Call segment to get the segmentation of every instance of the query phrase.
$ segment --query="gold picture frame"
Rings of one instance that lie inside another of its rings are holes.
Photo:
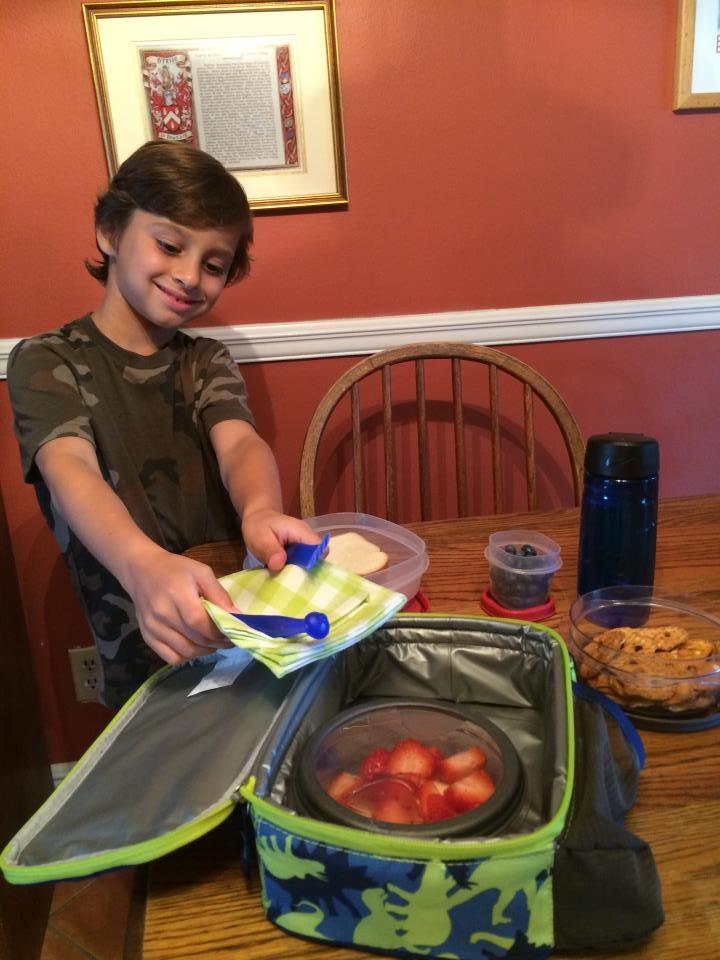
[[[83,17],[107,163],[111,177],[125,158],[150,138],[184,140],[216,156],[240,180],[254,211],[346,206],[348,200],[345,162],[334,0],[246,0],[240,3],[223,0],[129,0],[122,2],[82,3]]]
[[[720,108],[720,0],[679,0],[674,101],[673,110],[699,110]]]

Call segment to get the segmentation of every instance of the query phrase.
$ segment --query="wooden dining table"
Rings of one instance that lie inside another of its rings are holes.
[[[720,952],[720,726],[693,732],[640,731],[647,755],[635,802],[626,826],[651,845],[661,879],[665,921],[648,940],[621,955],[626,960],[710,960]],[[243,871],[240,831],[234,817],[209,835],[148,866],[140,875],[135,902],[136,924],[129,934],[125,960],[211,960],[357,960],[374,954],[293,938],[265,920],[257,868],[251,865],[248,876]],[[407,524],[425,540],[430,563],[420,586],[433,612],[484,615],[478,601],[488,581],[488,567],[483,552],[492,531],[524,528],[543,532],[561,545],[563,565],[554,578],[552,590],[556,610],[546,624],[567,638],[569,607],[575,598],[579,512],[576,508],[541,512]],[[720,618],[720,495],[662,500],[659,511],[656,580],[657,592],[674,595]],[[229,544],[224,554],[213,551],[212,560],[218,575],[238,569],[239,547]],[[593,957],[597,960],[616,960],[618,952],[556,953],[557,958]],[[201,548],[195,555],[206,560]]]

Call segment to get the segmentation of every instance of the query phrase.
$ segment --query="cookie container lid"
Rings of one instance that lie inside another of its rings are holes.
[[[671,597],[659,595],[650,587],[605,587],[578,597],[571,606],[569,620],[569,647],[578,668],[579,679],[617,702],[635,717],[680,719],[691,716],[714,718],[720,723],[720,620]]]

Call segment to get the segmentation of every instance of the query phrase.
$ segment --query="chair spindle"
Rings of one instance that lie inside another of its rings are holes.
[[[524,414],[525,436],[526,468],[528,504],[528,510],[537,510],[536,462],[533,405],[533,391],[529,384],[524,384]]]
[[[416,382],[416,400],[419,472],[420,476],[421,520],[430,519],[430,484],[428,450],[425,375],[424,360],[418,359],[415,364]]]
[[[495,513],[502,513],[503,499],[503,480],[501,454],[501,442],[498,379],[497,367],[490,363],[488,367],[489,377],[489,398],[491,429],[491,442],[493,485],[493,504]]]
[[[384,441],[385,489],[385,494],[387,518],[394,522],[397,518],[396,489],[394,467],[394,455],[392,421],[392,404],[391,367],[389,365],[382,368],[383,427]]]
[[[355,512],[364,513],[364,464],[362,447],[360,405],[359,384],[355,383],[351,386],[350,395],[352,434],[353,458],[353,479]]]
[[[464,517],[468,515],[467,481],[464,435],[463,400],[462,394],[461,361],[457,356],[451,359],[452,369],[452,386],[456,476],[457,499],[459,516]]]

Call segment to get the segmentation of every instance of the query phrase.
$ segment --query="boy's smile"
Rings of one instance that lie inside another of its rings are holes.
[[[196,303],[201,302],[200,298],[192,297],[165,287],[162,283],[156,281],[156,286],[167,298],[170,306],[179,309],[189,308],[193,307]]]
[[[231,227],[198,228],[185,226],[140,209],[134,211],[118,239],[98,231],[98,243],[109,258],[109,271],[104,300],[94,315],[95,322],[106,335],[120,346],[137,353],[148,355],[167,344],[178,328],[208,312],[222,293],[240,234],[239,228]]]

